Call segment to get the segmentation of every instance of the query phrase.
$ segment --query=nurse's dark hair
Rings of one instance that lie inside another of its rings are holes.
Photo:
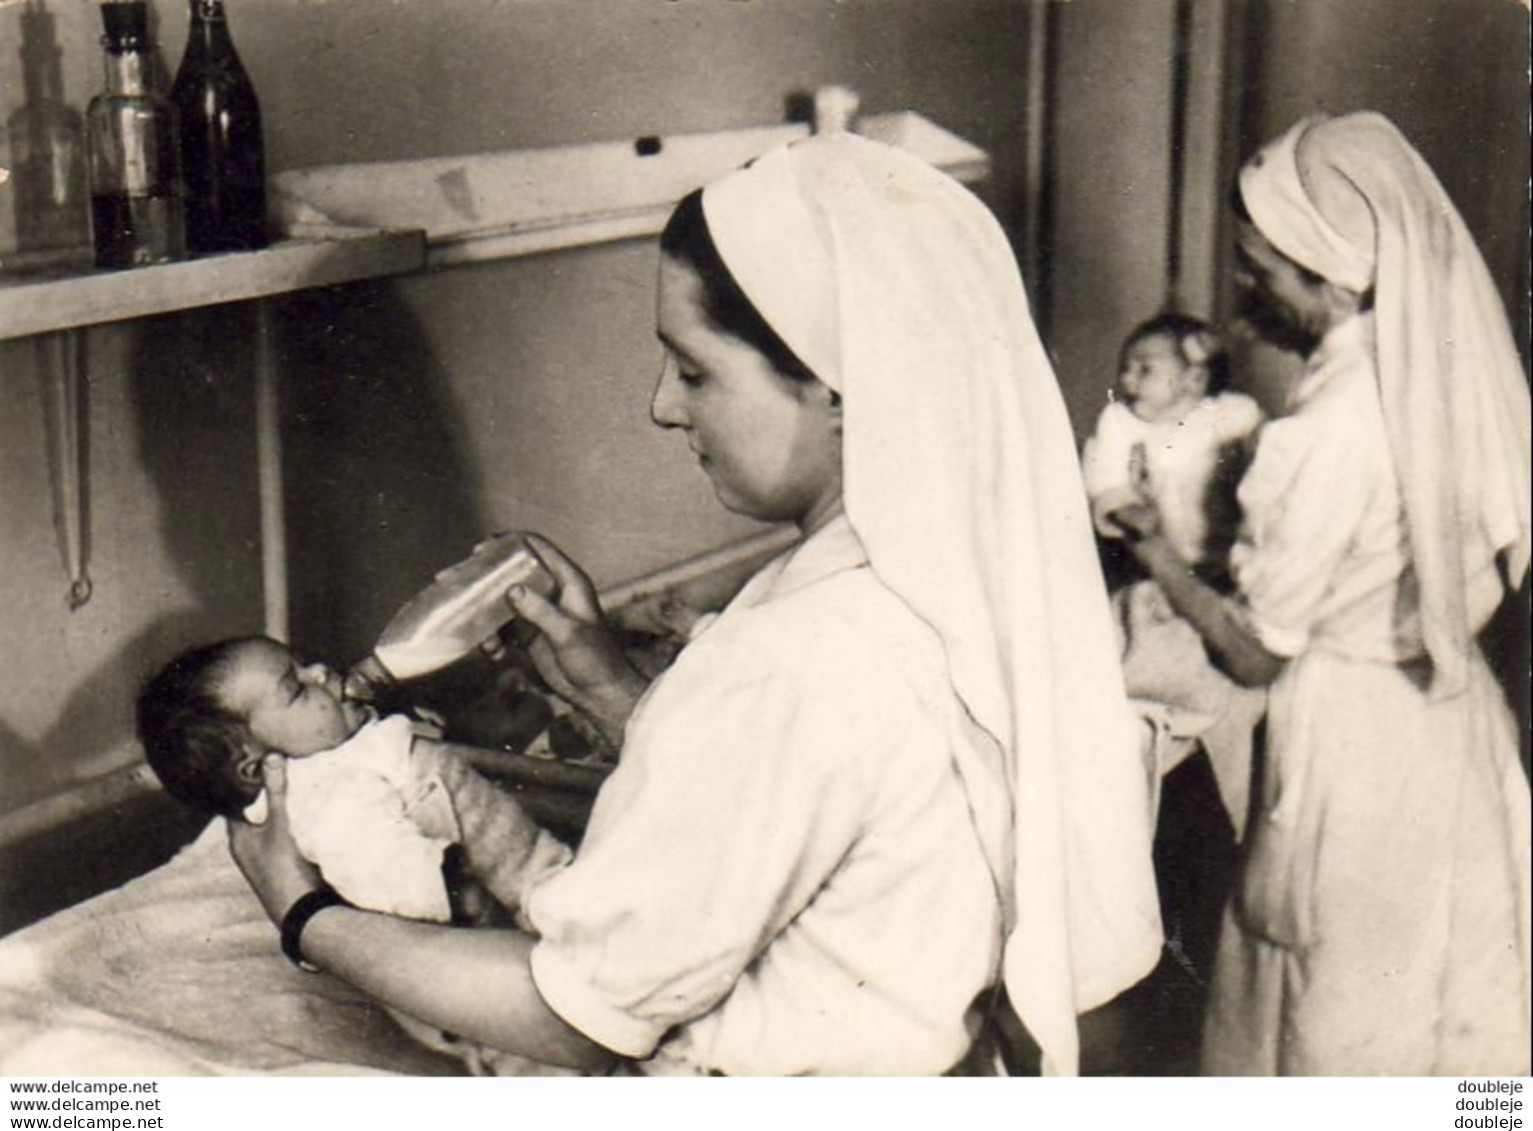
[[[761,353],[780,374],[794,381],[813,381],[817,378],[765,319],[741,288],[721,256],[708,228],[702,204],[702,190],[696,190],[684,197],[674,209],[661,234],[660,246],[663,253],[691,267],[701,279],[703,308],[710,325],[717,330],[737,338]]]
[[[169,795],[200,812],[236,817],[258,796],[261,787],[241,780],[236,769],[249,733],[247,721],[225,707],[220,692],[241,647],[262,637],[241,637],[187,650],[174,658],[146,682],[138,697],[136,712],[137,732],[148,763]]]

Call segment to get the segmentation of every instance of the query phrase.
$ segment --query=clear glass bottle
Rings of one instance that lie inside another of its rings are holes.
[[[187,244],[193,253],[257,249],[268,244],[263,137],[260,109],[255,90],[235,48],[221,0],[190,0],[190,23],[185,50],[169,95],[178,112],[186,195]]]
[[[397,681],[413,679],[443,668],[473,651],[514,618],[514,611],[504,597],[512,585],[521,585],[550,598],[558,592],[558,583],[524,537],[517,534],[500,534],[480,544],[468,558],[440,572],[430,584],[400,610],[385,627],[372,653],[354,668],[345,681],[347,695],[357,699],[373,699],[378,689]]]
[[[97,267],[113,269],[141,266],[182,258],[185,253],[184,214],[177,125],[173,108],[155,87],[145,4],[136,0],[117,0],[101,4],[104,35],[106,89],[92,100],[87,110],[88,159],[93,237]]]
[[[54,18],[39,0],[28,0],[20,16],[20,47],[23,99],[6,122],[7,165],[11,172],[17,250],[24,253],[56,252],[87,247],[90,243],[83,119],[78,110],[64,103],[60,49],[56,39]]]

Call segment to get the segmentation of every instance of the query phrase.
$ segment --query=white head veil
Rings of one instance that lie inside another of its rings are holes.
[[[1160,936],[1140,727],[1127,703],[1071,431],[1051,366],[1038,338],[1011,250],[990,212],[956,182],[902,151],[850,135],[830,135],[778,149],[703,191],[703,211],[720,256],[759,311],[806,365],[843,397],[845,509],[877,575],[943,637],[954,689],[980,728],[959,767],[1006,906],[1005,981],[1014,1006],[1043,1050],[1045,1071],[1072,1073],[1078,1064],[1076,1014],[1104,1002],[1148,973],[1159,957]]]
[[[1407,517],[1426,648],[1433,662],[1435,695],[1447,696],[1463,689],[1473,636],[1501,593],[1494,557],[1506,551],[1511,582],[1517,585],[1528,569],[1530,553],[1530,394],[1503,305],[1472,237],[1432,170],[1393,125],[1378,113],[1360,112],[1333,119],[1317,116],[1300,122],[1250,161],[1240,174],[1240,192],[1256,226],[1276,249],[1320,276],[1357,291],[1373,286],[1380,392]]]

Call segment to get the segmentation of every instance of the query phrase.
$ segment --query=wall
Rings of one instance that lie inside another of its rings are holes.
[[[56,483],[46,412],[58,368],[37,339],[0,344],[0,635],[0,803],[8,809],[72,781],[130,762],[138,753],[127,741],[133,689],[149,667],[191,639],[230,633],[259,623],[259,564],[253,541],[256,524],[250,373],[243,357],[227,346],[243,331],[242,311],[215,318],[164,318],[87,334],[86,545],[93,595],[78,611],[69,612]]]
[[[1166,231],[1170,186],[1170,139],[1174,0],[1080,0],[1057,6],[1051,28],[1054,58],[1050,113],[1048,337],[1078,435],[1088,433],[1115,377],[1121,337],[1131,326],[1159,310],[1166,297]]]
[[[530,525],[551,534],[605,583],[636,575],[754,528],[720,510],[682,442],[647,425],[647,396],[660,359],[651,321],[655,251],[639,242],[305,294],[279,304],[296,642],[314,654],[344,661],[359,655],[393,608],[486,531]],[[858,88],[866,111],[914,108],[992,151],[996,173],[985,193],[1008,223],[1020,217],[1026,6],[1009,0],[817,0],[572,3],[555,0],[232,0],[233,35],[262,98],[270,168],[414,157],[782,122],[790,96],[833,81]],[[134,756],[127,739],[133,690],[144,672],[190,641],[259,627],[260,607],[246,326],[236,310],[92,332],[90,529],[96,596],[74,615],[63,604],[33,342],[0,344],[0,811]],[[0,4],[0,119],[21,101],[20,52],[57,49],[64,101],[80,110],[101,82],[96,6],[69,0]],[[184,4],[156,0],[157,41],[173,67],[185,34]],[[0,187],[0,250],[16,243],[12,204]]]

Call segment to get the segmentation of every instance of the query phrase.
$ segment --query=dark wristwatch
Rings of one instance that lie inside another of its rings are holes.
[[[280,945],[285,956],[302,970],[313,973],[320,969],[303,956],[300,946],[302,933],[312,917],[324,909],[337,906],[349,906],[346,900],[332,888],[327,885],[309,891],[295,901],[283,916],[280,926]]]

